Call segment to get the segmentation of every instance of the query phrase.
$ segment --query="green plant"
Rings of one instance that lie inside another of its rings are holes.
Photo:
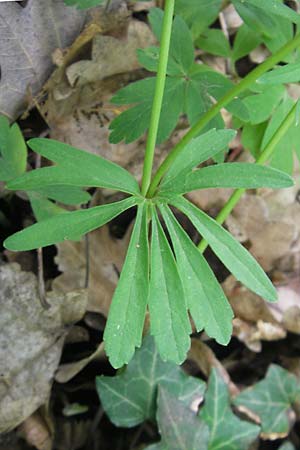
[[[278,78],[286,80],[287,73],[270,72],[264,79],[264,74],[293,53],[300,43],[300,34],[293,37],[263,63],[236,85],[205,66],[195,65],[192,35],[183,19],[177,16],[173,21],[175,0],[167,0],[164,14],[155,8],[150,15],[153,30],[160,41],[160,49],[152,48],[138,54],[146,67],[157,72],[157,76],[130,85],[120,90],[113,102],[137,104],[112,121],[111,140],[115,142],[124,139],[129,142],[148,130],[141,189],[131,174],[119,166],[102,158],[50,139],[32,139],[27,143],[31,149],[57,164],[22,174],[6,183],[9,190],[26,190],[29,194],[54,187],[59,191],[64,186],[79,188],[100,187],[124,192],[127,196],[124,200],[110,204],[72,212],[67,211],[42,221],[8,238],[4,245],[11,250],[27,250],[53,244],[68,239],[77,239],[84,234],[103,225],[127,209],[137,205],[137,215],[123,269],[113,299],[104,335],[106,351],[113,366],[119,368],[130,361],[136,348],[141,345],[146,309],[150,311],[151,329],[161,358],[179,363],[183,362],[190,345],[190,313],[198,331],[204,330],[221,344],[226,345],[231,337],[233,312],[221,288],[207,262],[176,219],[173,207],[185,214],[223,263],[240,282],[269,301],[276,301],[276,291],[269,279],[255,260],[220,224],[228,214],[245,189],[262,187],[281,188],[292,186],[293,181],[289,175],[274,168],[248,163],[221,163],[198,169],[199,165],[211,157],[219,161],[235,134],[233,130],[211,129],[200,135],[207,128],[224,126],[219,113],[224,106],[243,124],[251,117],[251,104],[247,98],[260,95],[260,86]],[[182,196],[194,189],[225,187],[238,189],[224,209],[216,222]],[[179,143],[174,147],[152,178],[152,168],[156,143],[166,139],[177,123],[180,112],[186,112],[192,127]],[[260,165],[270,157],[276,146],[295,124],[297,107],[294,103],[288,114],[274,125],[262,154],[257,158]],[[299,20],[299,16],[276,0],[270,0],[270,10],[276,17],[282,17],[291,23]],[[161,223],[161,216],[166,226],[173,246],[169,242]],[[238,10],[243,12],[244,2],[235,1]],[[194,93],[202,106],[197,113]],[[253,8],[258,8],[256,0],[250,0]],[[254,84],[258,78],[261,84]]]
[[[259,435],[265,439],[270,439],[274,436],[287,436],[292,425],[289,416],[300,398],[300,386],[295,376],[277,365],[270,366],[264,379],[245,390],[235,397],[231,398],[226,383],[217,369],[212,369],[207,385],[203,381],[185,374],[182,369],[173,363],[163,362],[158,353],[152,337],[148,336],[144,339],[142,348],[138,350],[126,368],[114,377],[102,376],[97,378],[96,383],[97,391],[106,414],[116,426],[129,428],[139,425],[148,420],[157,424],[162,440],[146,450],[188,449],[193,450],[248,450]],[[260,426],[247,420],[242,420],[237,416],[238,408],[242,411],[248,411],[248,419],[253,412],[261,421]],[[293,445],[286,442],[285,447],[293,449]],[[237,408],[233,411],[231,405]]]

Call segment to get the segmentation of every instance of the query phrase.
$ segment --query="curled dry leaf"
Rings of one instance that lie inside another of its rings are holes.
[[[85,311],[87,299],[84,291],[73,291],[66,294],[50,292],[47,296],[48,303],[52,306],[47,310],[43,309],[39,300],[36,277],[32,273],[22,272],[17,264],[0,265],[0,288],[1,292],[0,301],[1,308],[0,327],[0,432],[8,431],[18,425],[33,413],[39,407],[47,402],[53,378],[58,365],[64,340],[68,327],[73,323],[81,319]]]
[[[39,450],[52,450],[52,439],[51,432],[45,421],[39,412],[35,412],[22,423],[19,428],[18,432],[26,441],[29,445]]]
[[[88,239],[89,255],[89,269],[88,300],[87,311],[100,313],[107,316],[112,296],[118,281],[119,276],[125,256],[128,244],[129,233],[122,239],[113,239],[110,234],[108,225],[89,233]],[[85,283],[87,259],[85,243],[84,239],[79,242],[67,241],[57,245],[58,251],[56,261],[62,274],[53,281],[53,289],[65,293],[77,289],[83,288]]]

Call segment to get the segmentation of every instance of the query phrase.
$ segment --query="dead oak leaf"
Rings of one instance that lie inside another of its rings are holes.
[[[0,305],[1,309],[0,326],[0,433],[8,431],[21,423],[42,405],[47,402],[54,374],[58,366],[65,336],[70,325],[82,318],[86,308],[86,301],[85,292],[74,290],[66,295],[50,292],[46,298],[51,306],[48,310],[43,309],[39,300],[36,277],[31,272],[22,272],[18,264],[7,264],[0,266]]]

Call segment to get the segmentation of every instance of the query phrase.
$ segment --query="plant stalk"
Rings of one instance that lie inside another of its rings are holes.
[[[275,149],[277,145],[285,135],[293,124],[295,123],[297,105],[297,101],[278,128],[256,161],[256,164],[262,165],[270,158]],[[235,190],[218,215],[215,220],[221,225],[225,221],[239,201],[242,196],[245,193],[246,189],[241,188]],[[198,246],[199,250],[203,253],[206,249],[209,244],[203,239]]]
[[[149,197],[153,197],[162,178],[165,174],[176,158],[190,141],[199,134],[202,129],[227,105],[244,91],[250,87],[253,83],[265,73],[272,68],[300,45],[300,32],[291,40],[280,49],[252,71],[236,85],[231,89],[216,103],[208,110],[186,134],[172,150],[160,166],[155,174],[151,183],[147,194]]]
[[[143,171],[141,192],[143,196],[145,196],[150,185],[152,172],[155,149],[157,138],[160,117],[163,98],[166,78],[167,67],[173,20],[175,0],[166,0],[165,5],[165,9],[162,30],[161,45],[160,47],[158,69],[156,79],[155,89],[150,121],[149,130],[147,139]]]

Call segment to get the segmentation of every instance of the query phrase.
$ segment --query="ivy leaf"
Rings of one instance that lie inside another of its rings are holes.
[[[262,432],[267,435],[276,433],[285,436],[290,432],[289,413],[293,403],[300,400],[300,386],[295,376],[277,365],[271,365],[268,370],[265,378],[253,386],[247,389],[235,398],[234,405],[246,407],[259,416],[261,420]]]
[[[15,190],[37,190],[41,187],[58,185],[104,187],[134,194],[139,193],[138,183],[130,173],[121,167],[101,157],[73,147],[55,140],[40,138],[30,139],[28,144],[31,149],[48,159],[53,161],[58,164],[57,166],[47,167],[29,172],[13,180],[7,184],[7,188]]]
[[[124,211],[130,208],[136,204],[136,199],[133,197],[117,202],[101,206],[94,207],[86,210],[80,210],[57,215],[53,217],[35,224],[21,231],[14,234],[5,240],[4,245],[7,249],[14,251],[23,251],[30,250],[50,245],[70,239],[72,240],[75,236],[80,236],[89,232],[103,225]]]
[[[203,395],[205,388],[205,382],[186,375],[177,365],[169,362],[163,362],[158,353],[153,337],[149,336],[144,337],[142,347],[137,350],[133,358],[128,365],[120,374],[113,377],[101,376],[96,379],[97,391],[104,409],[110,419],[116,426],[125,427],[133,427],[149,419],[154,421],[156,412],[156,402],[158,386],[163,386],[166,391],[178,396],[183,405],[189,406],[196,399]]]
[[[257,80],[257,83],[272,85],[288,83],[296,83],[300,81],[300,63],[291,63],[274,69],[268,72],[262,76]]]
[[[158,402],[157,419],[160,432],[162,438],[163,448],[175,450],[206,450],[208,445],[209,437],[209,431],[207,425],[199,420],[195,414],[188,408],[183,405],[178,399],[163,388],[159,388]]]
[[[285,188],[293,186],[294,182],[292,178],[284,172],[265,166],[258,165],[251,163],[221,163],[216,165],[212,165],[189,173],[184,177],[178,177],[174,182],[172,186],[172,194],[178,193],[182,194],[188,192],[199,189],[216,188],[220,187],[225,188],[238,188],[253,189],[263,187],[267,187],[275,189]]]
[[[64,3],[68,6],[74,6],[78,8],[79,9],[86,9],[102,5],[105,1],[106,0],[64,0]]]
[[[105,350],[113,367],[118,368],[129,362],[133,355],[136,347],[140,347],[142,339],[142,335],[146,311],[149,280],[148,253],[147,207],[145,202],[139,205],[136,219],[122,272],[113,297],[104,334]]]
[[[232,324],[233,312],[214,274],[205,259],[177,221],[168,207],[160,204],[160,208],[174,247],[178,269],[183,286],[188,308],[199,332],[204,328],[208,336],[215,338],[221,344],[225,345],[229,342],[232,332]]]
[[[151,322],[151,333],[154,337],[160,354],[163,360],[171,360],[178,364],[182,363],[186,359],[186,354],[190,346],[190,340],[189,335],[191,331],[183,289],[180,278],[172,251],[159,221],[155,209],[152,212],[152,228],[150,281],[148,302]]]
[[[175,7],[175,13],[183,17],[192,30],[194,37],[198,37],[205,29],[217,19],[222,4],[222,0],[189,0],[188,4],[185,0],[176,0]]]
[[[223,379],[216,369],[213,369],[210,376],[207,391],[205,397],[205,403],[199,414],[200,418],[208,425],[210,432],[210,436],[208,450],[243,450],[248,449],[251,444],[259,435],[260,428],[254,424],[241,420],[233,414],[230,405],[230,401],[228,389]]]
[[[0,181],[7,181],[20,175],[26,170],[27,156],[27,150],[25,142],[21,132],[17,124],[10,126],[7,118],[0,115]]]
[[[209,244],[214,252],[233,275],[248,288],[269,301],[276,301],[277,297],[276,290],[263,270],[249,252],[229,233],[218,223],[188,201],[182,197],[174,197],[170,198],[170,203],[187,215],[198,231]]]
[[[124,104],[137,104],[133,107],[122,113],[110,123],[110,128],[112,131],[110,135],[110,142],[117,143],[124,139],[125,143],[132,142],[142,135],[147,129],[149,124],[155,85],[155,78],[147,78],[130,84],[121,90],[111,99],[112,103],[121,105]],[[160,143],[168,137],[177,124],[182,108],[184,100],[184,89],[185,83],[182,78],[167,78],[166,81],[159,126],[157,142]]]
[[[162,190],[171,190],[176,187],[177,179],[184,177],[188,173],[195,167],[210,158],[212,158],[222,151],[226,149],[230,141],[235,137],[236,133],[234,130],[217,130],[213,129],[199,136],[186,145],[182,151],[174,161],[162,181],[161,186]]]

